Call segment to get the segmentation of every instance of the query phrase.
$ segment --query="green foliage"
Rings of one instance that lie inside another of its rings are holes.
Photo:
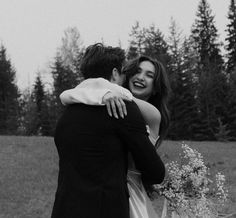
[[[19,131],[21,134],[32,135],[53,135],[56,123],[64,108],[60,102],[59,95],[65,90],[75,87],[82,79],[79,69],[80,62],[84,49],[80,34],[77,28],[68,28],[64,33],[62,40],[62,45],[58,48],[56,57],[54,62],[52,68],[51,72],[53,80],[53,90],[47,91],[46,90],[42,79],[40,73],[38,73],[33,86],[32,92],[29,87],[19,100],[20,108],[21,108],[19,118]]]
[[[60,59],[62,66],[66,69],[70,69],[76,76],[76,82],[80,82],[82,78],[82,76],[79,70],[80,61],[84,52],[84,48],[83,43],[79,30],[75,27],[69,27],[64,31],[64,35],[62,38],[62,45],[58,48],[57,57],[60,57]]]
[[[218,35],[217,30],[214,24],[214,17],[212,14],[212,10],[210,9],[210,5],[208,4],[206,0],[201,0],[198,7],[197,16],[192,28],[192,37],[194,42],[194,46],[199,55],[199,61],[201,64],[201,68],[207,67],[209,63],[211,63],[215,61],[215,64],[220,65],[220,68],[222,63],[222,58],[219,53],[219,48],[220,44],[218,42],[217,44]]]
[[[11,61],[7,58],[5,46],[4,48],[3,44],[0,48],[0,134],[17,134],[18,122],[18,102],[19,92],[18,94],[18,89],[15,83],[15,71],[12,66]]]
[[[233,100],[233,98],[230,99],[228,115],[228,120],[227,125],[228,123],[227,129],[230,131],[228,135],[229,135],[231,140],[236,140],[236,99],[235,101],[236,97],[235,95]]]
[[[226,30],[227,32],[226,43],[227,41],[226,47],[225,47],[227,52],[226,59],[227,57],[226,64],[226,72],[227,72],[229,88],[228,93],[227,99],[228,103],[227,119],[225,121],[228,125],[228,129],[231,130],[229,134],[231,138],[235,140],[236,138],[236,9],[235,0],[231,0],[229,8],[228,17],[229,23]]]
[[[137,20],[135,24],[132,28],[131,33],[130,35],[131,39],[129,43],[129,46],[127,54],[127,58],[130,59],[134,58],[144,53],[144,32],[140,25],[138,21]]]
[[[52,93],[46,92],[40,73],[39,72],[34,82],[32,93],[28,88],[22,95],[20,99],[21,114],[20,115],[20,126],[19,130],[22,135],[43,135],[47,136],[49,135],[53,135],[54,130],[55,126],[55,123],[53,123],[56,119],[53,109]]]
[[[218,131],[219,132],[215,133],[215,136],[218,141],[229,141],[230,137],[229,135],[230,131],[230,130],[227,129],[227,124],[223,124],[223,123],[220,118],[218,120],[219,124]]]
[[[54,64],[53,64],[51,73],[53,78],[53,92],[51,98],[50,111],[54,111],[51,117],[51,122],[54,127],[58,118],[61,114],[65,107],[60,103],[59,95],[65,90],[73,88],[81,82],[83,78],[81,74],[79,69],[80,61],[84,51],[83,43],[81,39],[80,33],[76,27],[72,28],[68,28],[64,33],[66,33],[62,39],[62,44],[59,48],[56,56]]]
[[[169,138],[174,139],[191,139],[195,138],[196,130],[195,125],[197,121],[198,113],[196,105],[196,100],[195,96],[196,90],[194,82],[194,71],[192,70],[195,57],[190,45],[190,41],[186,40],[182,43],[181,33],[177,29],[177,27],[173,21],[172,22],[170,30],[169,44],[171,59],[171,67],[173,71],[171,78],[171,84],[172,92],[169,103],[170,107],[171,115],[171,122],[169,132]]]
[[[225,39],[227,43],[226,47],[225,47],[227,52],[227,56],[226,69],[228,74],[231,75],[231,73],[233,73],[236,67],[236,9],[235,0],[231,0],[231,2],[229,8],[228,17],[229,23],[227,26],[227,35],[226,39]]]
[[[35,115],[37,119],[37,121],[35,124],[37,127],[37,133],[41,135],[50,135],[51,131],[50,120],[50,115],[49,117],[50,111],[49,113],[50,105],[48,100],[48,96],[45,90],[45,88],[40,74],[38,74],[38,76],[36,78],[33,91],[33,100],[36,106],[36,113]]]
[[[168,70],[170,59],[170,57],[168,53],[168,45],[164,38],[164,36],[160,30],[154,25],[152,25],[147,28],[145,28],[143,29],[144,35],[144,53],[145,55],[150,56],[159,60],[167,67],[167,71]]]
[[[172,139],[216,140],[220,139],[222,134],[227,134],[223,137],[228,137],[233,135],[232,131],[235,127],[235,110],[229,110],[230,104],[233,109],[235,102],[231,92],[235,87],[232,82],[232,77],[227,76],[224,66],[224,61],[220,51],[222,44],[218,42],[218,32],[215,26],[215,23],[210,6],[206,0],[201,0],[199,4],[195,20],[190,37],[184,40],[181,30],[177,26],[172,18],[170,29],[170,34],[166,41],[164,36],[159,29],[153,25],[141,28],[138,21],[132,28],[130,36],[131,38],[129,49],[127,54],[128,58],[133,58],[139,55],[147,55],[158,59],[166,66],[172,89],[172,93],[170,97],[169,106],[171,113],[171,122],[168,137]],[[231,1],[231,9],[233,7]]]
[[[26,90],[26,92],[22,94],[20,101],[21,112],[20,127],[20,133],[23,135],[40,135],[39,128],[38,124],[39,124],[40,121],[38,116],[37,115],[37,106],[34,100],[34,99],[33,95],[28,91],[30,90]]]
[[[55,115],[55,119],[52,123],[56,124],[56,121],[61,114],[64,108],[65,107],[61,104],[60,99],[59,97],[62,92],[68,89],[74,88],[77,84],[77,75],[67,66],[68,67],[64,67],[62,61],[60,57],[56,57],[56,59],[53,67],[51,72],[53,77],[53,86],[52,101],[51,110],[53,110]]]
[[[235,71],[231,73],[230,82],[230,87],[228,96],[227,101],[228,99],[228,107],[227,120],[225,121],[228,125],[228,129],[230,130],[230,134],[229,134],[232,138],[232,139],[236,140],[236,69]]]
[[[168,46],[161,31],[153,24],[146,28],[145,27],[141,28],[139,22],[136,22],[134,26],[132,28],[130,36],[131,38],[128,51],[127,54],[128,59],[131,59],[136,57],[140,55],[146,55],[150,56],[159,60],[167,67],[170,60],[170,58],[168,54]]]
[[[76,86],[77,84],[77,75],[67,66],[68,67],[63,66],[63,63],[60,57],[58,55],[55,59],[55,62],[51,72],[53,77],[53,82],[54,92],[55,96],[59,97],[59,96],[64,90],[72,88]]]
[[[207,139],[215,140],[215,134],[217,130],[219,124],[217,121],[219,117],[222,121],[226,118],[227,114],[226,112],[227,102],[224,101],[226,98],[228,90],[227,79],[224,71],[223,64],[223,59],[220,53],[220,43],[218,43],[218,35],[217,30],[214,24],[214,17],[211,10],[209,5],[206,0],[201,0],[198,9],[197,13],[197,17],[194,24],[192,28],[192,32],[191,37],[193,42],[193,46],[196,51],[198,58],[195,68],[196,72],[197,90],[196,94],[197,94],[198,105],[201,121],[199,124],[202,123],[199,127],[203,129],[207,136]]]
[[[192,27],[192,31],[190,37],[185,37],[172,18],[169,36],[165,37],[159,29],[153,24],[147,27],[141,27],[137,21],[131,30],[129,46],[127,53],[127,59],[136,57],[139,55],[148,55],[161,61],[166,68],[170,80],[172,91],[170,98],[169,105],[171,113],[171,122],[168,136],[170,139],[187,140],[236,140],[236,45],[236,12],[235,1],[231,0],[228,16],[229,22],[227,26],[227,36],[226,41],[228,42],[226,46],[227,54],[225,64],[220,51],[222,44],[218,42],[218,33],[214,23],[214,17],[209,5],[206,0],[201,0],[199,4],[195,21]],[[44,84],[40,75],[37,76],[32,91],[29,89],[19,97],[18,89],[15,83],[15,72],[10,61],[6,56],[6,49],[2,46],[0,50],[0,134],[14,134],[18,133],[30,135],[53,135],[56,123],[64,108],[60,101],[59,96],[63,91],[74,87],[80,83],[83,79],[79,69],[80,65],[80,61],[84,51],[84,48],[79,31],[75,28],[68,28],[64,33],[62,40],[62,45],[58,48],[54,63],[51,69],[51,73],[53,80],[52,90],[46,92]]]

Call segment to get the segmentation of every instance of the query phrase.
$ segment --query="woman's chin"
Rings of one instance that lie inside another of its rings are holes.
[[[132,93],[134,97],[139,99],[144,100],[146,99],[145,96],[139,93]]]

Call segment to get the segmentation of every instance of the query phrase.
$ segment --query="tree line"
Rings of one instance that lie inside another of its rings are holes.
[[[196,17],[189,36],[184,35],[174,19],[171,19],[168,37],[164,35],[157,26],[153,24],[147,27],[142,27],[138,21],[131,28],[129,45],[126,51],[127,58],[130,59],[142,54],[156,58],[162,62],[166,67],[172,89],[169,101],[169,105],[171,117],[171,122],[167,138],[174,140],[214,140],[227,141],[236,139],[236,9],[235,0],[231,0],[228,10],[225,43],[219,42],[219,36],[212,10],[206,0],[201,0],[196,11]],[[10,59],[7,57],[6,48],[2,45],[0,49],[0,134],[45,135],[53,135],[56,122],[64,108],[59,99],[60,93],[79,84],[83,79],[79,69],[80,61],[84,51],[84,46],[78,29],[74,27],[66,30],[51,67],[51,75],[53,79],[52,88],[47,89],[40,73],[38,73],[32,88],[20,93],[15,81],[15,71]]]

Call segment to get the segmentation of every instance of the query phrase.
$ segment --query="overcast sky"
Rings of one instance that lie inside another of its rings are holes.
[[[17,82],[20,88],[25,88],[28,84],[32,84],[37,71],[48,71],[50,62],[53,62],[57,48],[61,45],[61,39],[66,28],[76,26],[79,30],[85,46],[102,40],[107,44],[117,46],[120,39],[123,49],[127,48],[131,28],[137,20],[143,26],[148,26],[153,23],[167,36],[171,15],[183,31],[185,35],[189,35],[191,26],[196,18],[196,13],[199,0],[0,0],[0,41],[7,49],[7,53],[10,58],[16,70]],[[230,0],[208,0],[214,15],[215,15],[216,26],[218,29],[222,42],[226,35],[225,31],[227,22],[227,16]]]

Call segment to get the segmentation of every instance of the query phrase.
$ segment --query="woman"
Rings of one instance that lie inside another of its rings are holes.
[[[168,96],[169,96],[170,88],[168,79],[167,74],[163,65],[158,61],[146,56],[142,56],[133,60],[132,60],[124,67],[123,71],[126,75],[126,81],[124,86],[127,87],[136,98],[149,102],[151,104],[160,111],[161,119],[159,133],[158,147],[160,145],[164,137],[166,136],[170,120],[169,113],[167,106]],[[148,121],[149,126],[151,131],[153,126],[155,132],[155,123]]]
[[[128,62],[123,69],[123,72],[126,76],[126,81],[124,85],[133,94],[134,98],[133,99],[128,90],[100,78],[87,80],[83,82],[74,89],[63,92],[60,97],[63,104],[67,104],[79,102],[95,105],[99,105],[106,104],[110,117],[113,113],[117,119],[116,105],[122,118],[126,112],[123,100],[134,100],[140,108],[149,130],[149,137],[153,144],[158,147],[166,134],[169,123],[169,116],[167,106],[167,99],[169,91],[169,85],[166,73],[164,68],[160,62],[149,57],[142,56]],[[130,218],[151,218],[158,217],[152,206],[151,202],[147,195],[141,180],[141,176],[135,166],[131,156],[129,158],[129,168],[127,178],[130,195]],[[146,190],[151,190],[147,186]]]

